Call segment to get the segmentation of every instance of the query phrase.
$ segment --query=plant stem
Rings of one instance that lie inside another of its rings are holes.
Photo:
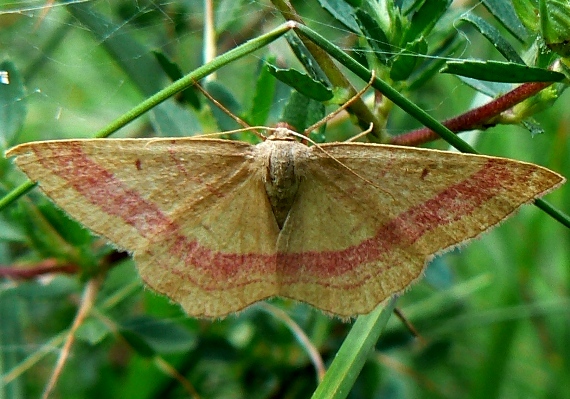
[[[531,97],[552,84],[554,82],[532,82],[523,84],[509,92],[490,102],[456,117],[447,120],[441,123],[455,133],[475,129],[484,129],[494,125],[493,119],[517,104]],[[401,145],[415,146],[441,138],[438,134],[429,128],[421,128],[392,138],[389,142],[390,144]]]
[[[380,335],[384,329],[396,304],[397,296],[394,296],[367,315],[359,316],[337,353],[323,380],[318,386],[312,397],[313,399],[330,398],[338,399],[345,398],[348,394],[360,372],[371,351],[375,345]]]

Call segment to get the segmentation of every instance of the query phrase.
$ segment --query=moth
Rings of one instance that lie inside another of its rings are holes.
[[[348,142],[307,146],[297,141],[290,129],[280,128],[260,144],[210,138],[97,139],[30,142],[10,149],[7,156],[16,156],[15,163],[62,209],[97,234],[132,253],[142,279],[153,289],[179,303],[191,317],[220,317],[238,311],[255,302],[277,295],[308,303],[328,313],[345,317],[368,313],[391,294],[399,293],[419,278],[431,258],[487,231],[524,205],[562,185],[564,177],[541,166],[503,158],[386,145]]]

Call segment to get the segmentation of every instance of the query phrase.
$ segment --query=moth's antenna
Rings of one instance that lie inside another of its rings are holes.
[[[365,136],[370,133],[373,129],[373,123],[371,123],[369,127],[369,128],[354,136],[344,141],[347,142],[353,142],[364,136]]]
[[[397,200],[390,192],[377,185],[359,174],[343,163],[326,150],[320,145],[308,137],[303,134],[289,130],[289,133],[292,135],[308,141],[333,160],[352,174],[358,178],[387,194],[394,200]],[[370,126],[365,132],[371,131],[373,127],[372,122]]]
[[[257,130],[267,130],[272,131],[277,129],[273,128],[270,128],[263,126],[249,126],[251,127],[246,127],[238,129],[231,130],[211,133],[201,134],[189,137],[186,139],[200,139],[206,137],[214,137],[223,135],[236,133],[248,131],[251,131],[255,133],[258,133]],[[267,138],[261,134],[257,135],[261,138],[260,139],[264,140]],[[165,139],[163,137],[156,137],[154,139],[159,140]],[[153,140],[154,138],[149,138],[145,140]]]
[[[230,133],[240,131],[251,131],[255,133],[260,139],[264,140],[266,138],[262,134],[257,131],[255,127],[252,127],[239,117],[235,115],[222,104],[207,92],[198,82],[194,82],[195,87],[206,97],[212,102],[221,110],[229,116],[240,125],[245,129],[239,129],[234,131],[224,132],[221,133]]]
[[[371,72],[371,77],[369,81],[365,87],[358,92],[351,98],[347,101],[340,107],[334,111],[327,115],[322,119],[304,130],[303,135],[307,136],[311,131],[315,130],[323,125],[347,108],[359,98],[364,94],[364,92],[370,88],[372,84],[375,79],[375,72],[373,69]]]

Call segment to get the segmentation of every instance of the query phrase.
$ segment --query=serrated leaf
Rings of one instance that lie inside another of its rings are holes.
[[[26,116],[27,110],[24,83],[23,79],[15,65],[10,61],[7,60],[0,63],[0,147],[6,148],[8,145],[12,144],[15,136],[22,126]]]
[[[308,97],[318,101],[326,101],[333,98],[333,92],[322,83],[294,69],[281,69],[272,65],[268,65],[269,72],[282,82],[290,86],[300,93]]]
[[[441,71],[443,73],[447,73],[459,75],[481,80],[510,83],[541,82],[555,82],[563,80],[566,77],[561,73],[540,68],[526,66],[514,63],[510,63],[494,61],[463,61],[459,62],[453,61],[449,61]]]
[[[323,9],[330,13],[333,17],[347,28],[353,32],[359,34],[360,30],[353,17],[353,8],[344,1],[342,0],[319,0],[319,3]]]
[[[516,14],[511,0],[482,0],[483,4],[492,15],[508,30],[519,40],[522,42],[526,40],[528,36],[528,33]]]
[[[503,36],[500,31],[487,22],[483,19],[470,12],[463,15],[461,19],[469,23],[475,27],[508,61],[520,64],[525,64],[521,57],[517,53],[515,49],[510,44]]]

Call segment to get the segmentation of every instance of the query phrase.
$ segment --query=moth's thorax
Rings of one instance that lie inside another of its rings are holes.
[[[258,145],[264,163],[263,180],[269,201],[272,207],[278,226],[282,228],[296,196],[301,178],[300,164],[307,155],[309,150],[308,147],[296,141],[293,135],[290,134],[288,129],[282,128],[276,130],[265,142]]]

